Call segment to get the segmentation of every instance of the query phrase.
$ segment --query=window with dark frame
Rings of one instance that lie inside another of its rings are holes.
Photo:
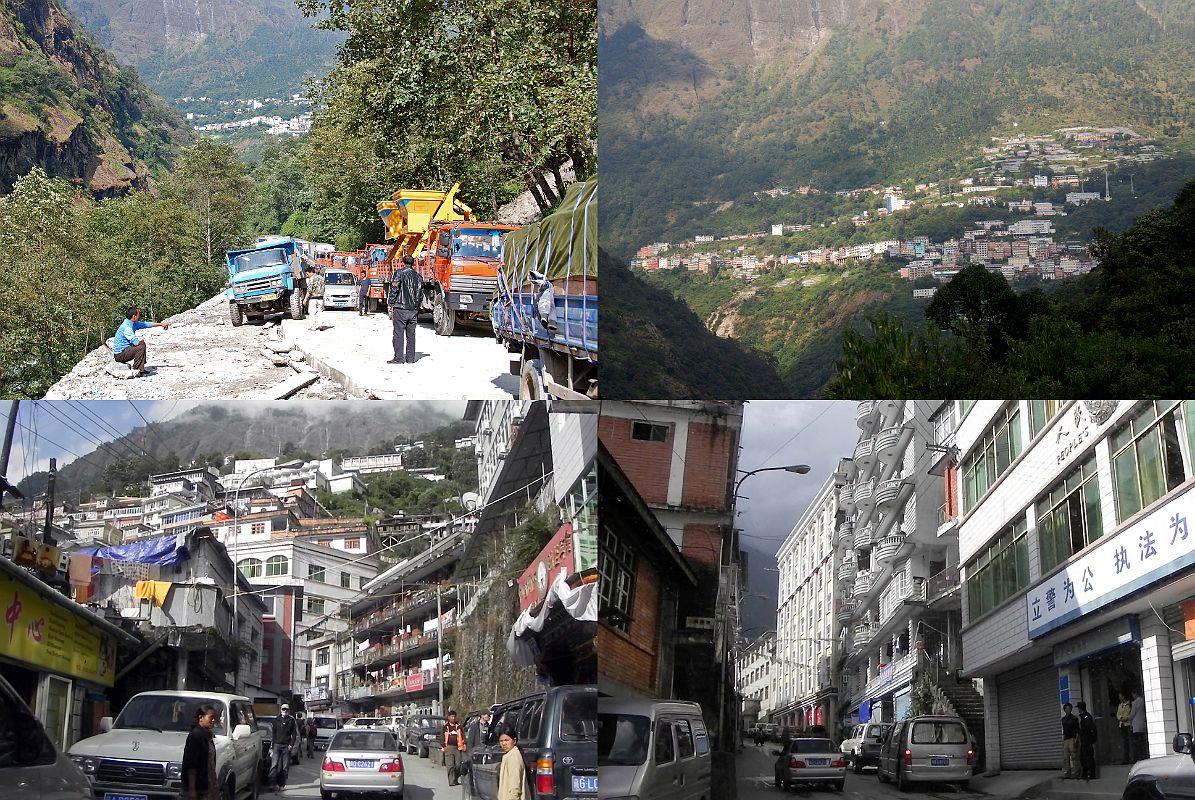
[[[628,631],[631,619],[630,612],[633,595],[635,560],[633,551],[611,528],[604,528],[602,547],[599,551],[600,595],[599,615],[608,625],[624,632]]]
[[[667,442],[670,425],[661,424],[639,421],[632,421],[631,439],[636,440],[654,442]]]
[[[1102,520],[1099,483],[1094,454],[1069,473],[1036,504],[1036,513],[1041,571],[1043,575],[1102,536],[1104,531]]]
[[[1027,526],[1025,519],[1021,518],[998,536],[973,559],[966,565],[966,584],[968,596],[967,624],[972,623],[1029,585]]]
[[[1183,402],[1167,400],[1150,402],[1110,437],[1115,504],[1118,523],[1124,521],[1183,483],[1191,471],[1183,460],[1181,440],[1186,435],[1188,447],[1195,441],[1189,417],[1194,407],[1192,401]]]

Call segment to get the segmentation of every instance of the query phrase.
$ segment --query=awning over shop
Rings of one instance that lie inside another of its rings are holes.
[[[185,545],[185,537],[181,535],[166,535],[113,546],[81,547],[78,552],[105,559],[163,566],[173,566],[189,559],[190,555]]]
[[[559,573],[547,593],[544,601],[539,607],[525,610],[514,623],[507,641],[507,648],[518,666],[533,666],[536,662],[537,647],[529,640],[542,632],[553,610],[558,607],[565,611],[573,619],[579,622],[596,623],[598,616],[598,594],[596,581],[581,584],[571,588],[565,575]]]

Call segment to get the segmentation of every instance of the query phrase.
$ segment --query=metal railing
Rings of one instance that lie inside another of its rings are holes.
[[[933,600],[961,586],[961,573],[958,566],[951,566],[944,569],[929,578],[925,589],[927,599]]]

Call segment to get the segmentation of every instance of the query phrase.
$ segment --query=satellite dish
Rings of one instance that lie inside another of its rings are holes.
[[[462,495],[461,500],[462,506],[468,511],[472,512],[478,508],[480,504],[480,497],[478,493],[472,492],[467,492]]]

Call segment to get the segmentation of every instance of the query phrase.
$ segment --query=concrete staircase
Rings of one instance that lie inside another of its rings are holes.
[[[1047,800],[1121,800],[1130,767],[1126,765],[1106,765],[1099,767],[1099,779],[1088,781],[1056,778],[1031,790],[1025,797],[1040,798]]]
[[[958,682],[950,680],[943,680],[935,685],[947,701],[955,714],[963,718],[977,744],[977,762],[976,775],[983,772],[989,767],[985,763],[986,748],[985,743],[984,712],[983,697],[974,687],[972,681]]]

